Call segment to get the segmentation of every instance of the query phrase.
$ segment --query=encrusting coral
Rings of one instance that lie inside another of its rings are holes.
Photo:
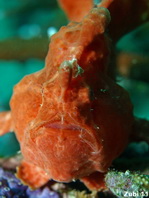
[[[48,54],[47,55],[45,68],[40,71],[25,77],[15,86],[13,95],[10,102],[11,112],[11,121],[18,140],[20,143],[22,153],[24,158],[17,170],[17,174],[20,179],[33,188],[37,188],[45,183],[50,179],[62,182],[68,182],[74,179],[81,179],[90,189],[97,190],[106,188],[103,181],[104,176],[112,162],[124,149],[129,140],[131,134],[134,121],[132,113],[132,106],[127,92],[113,81],[109,74],[110,44],[110,40],[105,33],[107,27],[110,21],[110,12],[105,8],[99,6],[94,8],[79,22],[70,22],[66,27],[62,27],[59,32],[52,36]],[[7,119],[2,122],[7,124]],[[2,134],[7,131],[1,131]]]
[[[149,175],[142,175],[138,173],[134,172],[131,172],[127,170],[125,173],[121,172],[113,171],[109,171],[105,178],[107,186],[111,191],[119,197],[148,197],[149,193],[148,191],[149,187]]]
[[[5,169],[0,168],[0,197],[3,198],[36,198],[34,197],[39,198],[60,198],[60,195],[57,193],[52,191],[47,187],[46,187],[42,189],[38,189],[34,191],[30,190],[28,187],[21,184],[20,180],[15,177],[13,173],[3,170]]]

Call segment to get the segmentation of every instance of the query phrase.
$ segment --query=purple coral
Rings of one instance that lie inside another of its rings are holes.
[[[22,198],[26,197],[26,192],[27,186],[22,185],[21,183],[11,172],[5,171],[1,168],[0,169],[0,196],[4,196],[10,198],[14,197],[17,198]],[[15,196],[16,195],[18,196]]]
[[[46,187],[42,189],[38,189],[34,191],[31,191],[28,187],[21,184],[20,180],[15,177],[13,173],[6,171],[4,171],[1,167],[0,169],[0,197],[15,198],[50,198],[60,198],[59,194],[53,191],[52,191],[47,187]]]
[[[36,198],[34,197],[39,198],[60,198],[60,195],[59,197],[58,193],[48,190],[50,189],[46,187],[47,188],[42,189],[44,190],[38,189],[34,191],[31,191],[28,187],[27,192],[27,194],[29,198]]]

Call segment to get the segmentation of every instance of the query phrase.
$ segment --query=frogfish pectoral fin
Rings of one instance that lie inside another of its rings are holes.
[[[23,160],[17,169],[16,177],[20,179],[21,180],[23,184],[28,185],[31,189],[35,189],[40,187],[49,181],[50,178],[49,177],[42,169],[34,165],[29,163],[24,160]]]
[[[9,132],[14,130],[12,129],[14,128],[13,125],[11,113],[10,111],[6,111],[4,112],[0,112],[0,136],[4,135],[4,134]]]
[[[98,191],[105,190],[107,189],[105,183],[104,179],[105,177],[105,173],[95,172],[90,175],[82,178],[81,179],[81,180],[89,189]]]

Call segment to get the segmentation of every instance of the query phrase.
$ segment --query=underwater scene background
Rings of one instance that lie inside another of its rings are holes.
[[[13,92],[13,87],[26,75],[37,71],[41,69],[45,66],[45,61],[51,36],[59,30],[61,26],[67,25],[69,20],[63,10],[61,9],[56,0],[12,0],[10,1],[0,0],[0,111],[6,111],[10,109],[9,104],[10,99]],[[20,147],[14,133],[8,133],[0,137],[0,197],[17,198],[29,197],[30,198],[55,198],[66,197],[71,198],[76,197],[81,198],[93,197],[145,197],[149,196],[149,144],[149,126],[144,140],[130,143],[120,157],[115,160],[106,178],[107,185],[109,189],[105,192],[90,192],[80,181],[74,181],[68,184],[58,183],[54,181],[49,181],[46,185],[39,189],[32,191],[21,183],[14,175],[16,166],[20,163]],[[134,115],[139,118],[149,121],[149,35],[149,21],[144,20],[145,22],[118,40],[115,45],[113,41],[114,59],[115,68],[114,71],[117,83],[126,89],[129,93],[134,109]],[[139,191],[141,182],[147,183],[145,190]],[[140,194],[132,194],[132,192],[137,193],[138,191],[144,193]],[[123,193],[128,191],[130,193],[126,196]],[[141,175],[142,180],[138,180],[139,175]],[[142,17],[146,18],[145,13]],[[136,9],[135,6],[131,9]]]

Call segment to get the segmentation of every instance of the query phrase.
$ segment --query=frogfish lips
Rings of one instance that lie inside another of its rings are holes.
[[[84,131],[86,130],[78,125],[74,124],[66,124],[59,122],[55,122],[53,123],[48,123],[43,126],[46,128],[56,129],[63,130],[71,130],[74,131],[72,130],[76,131],[74,130],[79,131]]]
[[[24,156],[26,160],[33,163],[43,169],[49,176],[51,178],[57,181],[66,182],[88,175],[98,169],[97,160],[99,163],[99,160],[101,145],[99,141],[93,135],[90,131],[80,126],[73,124],[62,124],[58,122],[53,123],[45,123],[42,127],[38,127],[37,131],[33,130],[36,135],[35,137],[30,130],[30,135],[22,145],[22,151]],[[96,155],[98,152],[98,156]]]

